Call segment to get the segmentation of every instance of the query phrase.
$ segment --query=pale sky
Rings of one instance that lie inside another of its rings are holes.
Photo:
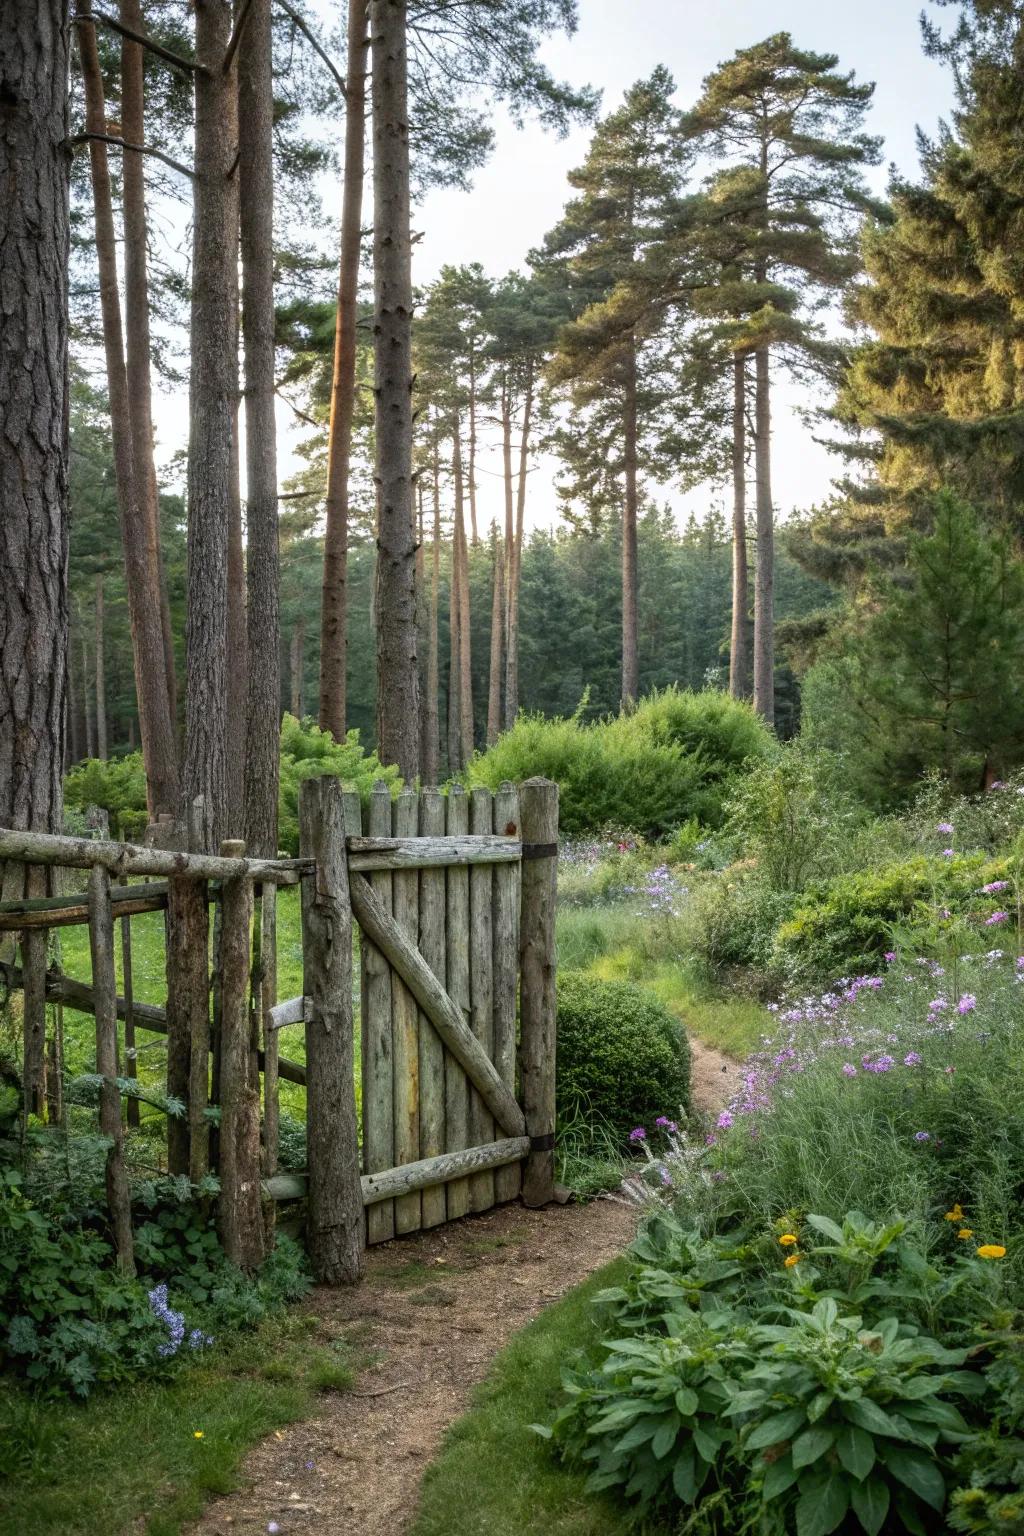
[[[542,55],[555,75],[602,89],[604,112],[617,105],[625,89],[662,62],[677,80],[677,102],[684,107],[697,97],[703,76],[735,51],[777,31],[789,30],[799,46],[838,53],[841,67],[877,84],[867,129],[884,137],[884,162],[872,176],[877,190],[883,190],[890,161],[908,173],[917,170],[916,125],[931,133],[952,102],[948,71],[922,54],[918,0],[660,0],[580,0],[580,27],[573,39],[552,38]],[[443,264],[479,261],[493,278],[524,264],[527,253],[557,220],[568,194],[566,173],[584,159],[590,134],[582,127],[561,142],[532,124],[521,130],[499,115],[495,153],[469,192],[433,191],[414,212],[414,226],[422,237],[414,249],[414,283],[429,283]],[[777,390],[774,433],[775,497],[779,517],[823,499],[840,465],[815,444],[794,410],[801,396],[784,385]],[[554,464],[540,460],[530,474],[528,522],[549,528],[555,519]],[[480,503],[484,522],[501,515],[500,458],[484,449],[480,458]],[[182,401],[167,399],[162,417],[162,456],[180,445]],[[292,468],[293,425],[284,406],[279,411],[281,478]],[[680,511],[707,506],[714,493],[706,487],[685,500],[671,498]],[[340,0],[315,0],[327,30],[336,27]],[[332,207],[331,187],[326,188],[325,205]]]

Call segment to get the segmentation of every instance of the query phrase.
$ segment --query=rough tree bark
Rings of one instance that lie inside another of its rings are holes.
[[[248,683],[246,721],[244,834],[250,855],[271,858],[277,854],[278,790],[280,730],[280,595],[275,402],[272,17],[271,0],[252,0],[238,52],[239,172],[243,288],[242,321],[244,344],[248,547],[247,582]]]
[[[465,501],[460,428],[456,420],[453,451],[454,510],[452,574],[453,590],[453,617],[451,621],[457,634],[457,669],[452,687],[455,691],[455,710],[458,768],[464,768],[472,755],[474,742],[474,728],[472,686],[471,617],[468,560],[468,546],[465,524]]]
[[[295,718],[301,720],[303,716],[303,682],[305,651],[305,622],[301,615],[295,621],[292,632],[290,652],[290,690],[291,712]]]
[[[733,425],[732,458],[733,495],[732,550],[732,619],[731,626],[729,691],[732,698],[743,699],[749,694],[748,620],[748,571],[746,531],[746,361],[743,355],[735,355],[733,362]]]
[[[222,68],[233,19],[228,0],[196,0],[196,54],[203,67],[195,76],[195,131],[189,459],[188,464],[188,593],[186,631],[186,730],[184,780],[189,803],[202,796],[201,842],[205,851],[215,851],[225,834],[227,804],[227,586],[234,413],[237,401],[236,311],[233,299],[236,287],[237,208],[229,180],[236,148],[232,137],[234,78]]]
[[[377,749],[383,763],[396,763],[407,782],[414,780],[418,764],[418,684],[414,530],[412,508],[412,395],[411,324],[412,310],[409,155],[406,40],[407,0],[370,0],[375,206],[374,214],[376,463],[378,522],[377,599]]]
[[[421,778],[425,785],[436,785],[439,779],[440,757],[438,701],[439,703],[439,639],[438,634],[440,567],[440,478],[438,446],[436,436],[433,445],[433,526],[431,568],[431,587],[428,626],[428,651],[422,751],[421,756]]]
[[[516,501],[516,519],[514,532],[506,528],[506,612],[504,725],[509,729],[514,724],[519,712],[519,596],[525,516],[527,473],[534,392],[534,374],[532,362],[527,368],[519,458],[519,471]]]
[[[106,143],[93,139],[89,145],[93,194],[103,336],[117,495],[133,651],[134,671],[150,812],[177,814],[180,794],[176,744],[167,688],[164,639],[160,613],[159,577],[147,519],[135,469],[117,264],[116,237]],[[88,131],[96,135],[107,132],[102,75],[90,0],[77,0],[76,16]]]
[[[755,398],[756,553],[754,586],[753,699],[755,709],[771,725],[774,720],[774,529],[771,478],[771,454],[770,369],[769,348],[763,347],[756,352]]]
[[[0,265],[3,275],[0,338],[0,622],[0,825],[54,833],[61,828],[68,620],[68,502],[67,498],[69,177],[68,116],[69,29],[67,0],[5,0],[0,36]],[[0,865],[0,887],[12,897],[23,895],[23,866],[13,866],[6,880]]]
[[[356,388],[358,287],[361,251],[361,229],[365,152],[365,120],[368,0],[349,0],[346,84],[346,117],[338,295],[328,451],[321,632],[319,724],[339,741],[345,736],[347,707],[347,574],[349,481]]]
[[[477,408],[477,396],[476,381],[477,371],[475,347],[471,339],[469,350],[468,367],[469,381],[468,416],[468,494],[470,517],[471,540],[474,548],[478,547],[479,539],[476,492]]]
[[[97,572],[95,579],[94,616],[94,644],[97,758],[105,762],[108,757],[107,719],[105,688],[105,651],[104,634],[105,612],[103,573]]]
[[[493,580],[489,672],[488,709],[486,731],[486,742],[489,747],[497,741],[501,727],[503,638],[504,624],[504,596],[505,578],[503,546],[495,531],[493,543]]]
[[[172,723],[177,713],[176,671],[169,600],[160,533],[159,493],[155,464],[152,404],[151,351],[144,155],[125,151],[122,155],[122,188],[124,248],[126,361],[130,420],[137,491],[146,519],[146,528],[158,577],[167,687]],[[122,134],[127,144],[145,143],[144,84],[144,58],[142,46],[123,36],[121,42],[121,106]],[[143,31],[141,0],[120,0],[121,23],[138,34]]]
[[[624,466],[625,488],[622,530],[622,670],[621,707],[626,712],[635,705],[639,689],[637,587],[637,374],[635,342],[631,342],[627,366],[624,397]]]

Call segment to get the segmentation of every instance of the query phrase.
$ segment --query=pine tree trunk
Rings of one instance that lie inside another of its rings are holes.
[[[440,766],[439,717],[439,637],[438,633],[440,569],[440,500],[438,452],[436,438],[433,447],[433,522],[431,588],[428,627],[428,654],[421,771],[423,783],[428,786],[438,784]]]
[[[236,151],[237,163],[228,181],[234,244],[231,264],[233,333],[232,350],[234,387],[232,421],[227,581],[227,811],[229,836],[241,840],[244,818],[245,786],[245,749],[247,722],[248,657],[246,569],[241,492],[241,402],[239,368],[240,338],[240,157],[237,78],[238,56],[236,51],[231,77],[229,134]],[[235,15],[244,0],[235,0]]]
[[[631,343],[626,375],[624,401],[624,468],[625,490],[622,526],[622,670],[621,709],[628,712],[635,704],[639,689],[637,588],[637,513],[638,501],[637,480],[638,474],[637,451],[637,387],[635,343]]]
[[[0,33],[0,242],[3,273],[0,360],[0,549],[0,826],[46,832],[61,830],[68,622],[68,496],[67,492],[69,179],[68,122],[69,41],[66,4],[56,0],[5,0]],[[12,886],[25,877],[19,865],[8,878],[0,868],[0,887],[13,898],[24,893]]]
[[[102,573],[97,573],[95,580],[94,615],[94,644],[96,723],[96,756],[103,761],[108,760],[107,716],[105,690],[104,597],[104,579]]]
[[[82,664],[83,709],[84,719],[86,756],[93,760],[97,754],[95,721],[90,684],[90,660],[88,648],[87,629],[83,619],[80,629]]]
[[[457,432],[455,450],[455,500],[454,541],[458,549],[458,628],[459,632],[458,653],[459,661],[458,684],[458,726],[460,766],[464,768],[469,763],[474,747],[474,718],[472,688],[471,643],[471,619],[467,537],[465,523],[465,503],[461,456],[461,447]]]
[[[411,322],[412,308],[409,155],[406,47],[406,0],[371,0],[374,191],[376,468],[378,519],[377,608],[377,750],[384,764],[396,764],[407,782],[414,780],[418,764],[418,680],[415,590],[415,540],[412,511],[412,395]]]
[[[345,148],[341,227],[341,248],[328,451],[321,632],[319,724],[339,741],[345,736],[347,703],[347,571],[349,479],[356,390],[357,318],[365,148],[366,57],[368,0],[349,0]]]
[[[140,495],[134,462],[110,177],[106,144],[93,139],[90,152],[101,309],[115,475],[133,650],[134,670],[150,813],[178,813],[180,795],[177,752],[167,684],[163,628],[160,615],[159,577],[144,502]],[[78,0],[76,13],[88,132],[107,132],[103,84],[95,27],[91,18],[89,0]]]
[[[272,858],[278,851],[278,793],[280,742],[280,572],[277,494],[275,394],[272,13],[271,0],[252,0],[238,52],[240,230],[243,283],[242,314],[245,378],[247,516],[247,631],[248,671],[246,717],[244,835],[249,855]]]
[[[199,838],[205,851],[217,851],[227,826],[228,550],[231,515],[234,418],[237,402],[236,296],[238,211],[230,180],[236,150],[233,136],[235,80],[222,69],[233,18],[227,0],[196,0],[196,55],[205,68],[195,74],[195,131],[189,459],[188,464],[188,593],[186,631],[186,732],[184,777],[187,803],[202,795],[203,815]]]
[[[292,632],[290,666],[291,700],[291,713],[298,720],[303,719],[303,686],[305,621],[301,616],[296,619]]]
[[[460,573],[461,544],[453,530],[450,575],[449,608],[449,664],[446,731],[448,775],[460,774],[464,766],[462,759],[460,721],[460,690],[461,662],[460,658],[461,626],[459,616],[461,581]]]
[[[172,725],[177,716],[177,687],[172,625],[160,530],[159,492],[155,464],[152,406],[151,352],[144,155],[126,152],[122,156],[122,185],[125,286],[125,327],[128,400],[137,489],[145,517],[152,562],[157,572],[167,688]],[[125,37],[121,37],[122,135],[127,143],[145,143],[144,82],[144,59],[142,46]],[[144,28],[140,0],[120,0],[121,23],[138,33]]]
[[[501,728],[503,639],[504,625],[504,596],[505,578],[503,546],[496,533],[493,542],[493,586],[490,643],[488,709],[486,733],[486,742],[489,747],[497,741]]]
[[[748,622],[748,572],[746,526],[746,358],[737,354],[733,361],[733,432],[732,455],[733,498],[732,551],[732,621],[731,626],[729,692],[734,699],[745,699],[749,692]]]
[[[69,623],[69,631],[67,651],[67,726],[69,737],[68,766],[72,766],[81,760],[86,755],[84,714],[82,710],[78,685],[77,668],[74,662],[74,625]]]
[[[471,343],[469,355],[469,399],[468,403],[469,425],[468,456],[468,494],[472,545],[475,549],[479,542],[477,510],[476,462],[477,440],[476,409],[477,405],[475,349]]]
[[[527,472],[534,389],[533,363],[528,366],[520,443],[515,530],[506,540],[506,634],[504,723],[506,729],[514,725],[519,712],[519,602],[525,515]]]
[[[769,349],[763,346],[756,354],[755,441],[756,515],[756,551],[754,593],[754,707],[770,725],[774,720],[774,531],[771,477],[771,455],[770,370]]]

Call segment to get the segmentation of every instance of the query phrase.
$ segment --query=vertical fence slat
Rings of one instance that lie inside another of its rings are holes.
[[[403,1166],[419,1158],[419,1082],[418,1009],[415,999],[398,977],[392,974],[392,1009],[394,1077],[394,1166]],[[419,871],[413,870],[393,874],[393,912],[396,923],[415,946],[418,940]],[[400,837],[416,837],[418,830],[418,794],[407,786],[401,791],[393,807],[393,833]],[[420,1192],[416,1191],[398,1198],[395,1203],[395,1228],[398,1235],[419,1230],[422,1224]]]
[[[116,1085],[118,1034],[113,915],[111,910],[109,873],[100,866],[92,866],[89,880],[89,929],[96,1036],[96,1068],[103,1081],[100,1091],[99,1110],[100,1133],[110,1141],[106,1162],[106,1190],[113,1231],[118,1267],[127,1274],[135,1274],[129,1190],[124,1158],[120,1095]]]
[[[516,1088],[516,1025],[519,960],[520,884],[521,869],[518,863],[496,865],[494,876],[494,1039],[493,1060],[502,1079],[515,1094]],[[519,800],[514,785],[505,781],[495,795],[493,832],[498,835],[519,836]],[[495,1195],[500,1203],[518,1198],[521,1186],[521,1166],[516,1163],[495,1170]]]
[[[130,917],[126,915],[120,919],[123,994],[125,1002],[124,1037],[125,1077],[133,1081],[138,1078],[133,1006],[134,999]],[[126,1122],[129,1127],[138,1128],[140,1121],[140,1108],[138,1099],[128,1095],[126,1102]]]
[[[523,1174],[523,1200],[529,1206],[542,1206],[554,1196],[555,1070],[556,1048],[555,933],[558,820],[558,785],[537,777],[521,785],[520,802],[523,849],[520,944],[521,968],[520,1018],[521,1022],[520,1059],[523,1108],[532,1145]]]
[[[260,992],[261,1030],[264,1055],[263,1104],[263,1152],[265,1173],[269,1176],[276,1172],[279,1146],[279,1082],[278,1077],[279,1031],[269,1026],[269,1015],[277,1000],[277,885],[271,881],[263,884],[261,910],[261,941]]]
[[[391,1016],[391,975],[388,962],[363,936],[361,944],[362,965],[361,1008],[363,1143],[365,1172],[382,1172],[394,1166],[393,1058]],[[386,783],[378,782],[371,793],[367,829],[371,836],[391,836],[391,795]],[[384,1201],[370,1207],[367,1213],[368,1242],[375,1243],[391,1239],[395,1233],[394,1201]],[[387,911],[391,911],[392,883],[389,871],[371,873],[370,884]]]
[[[45,929],[26,929],[21,933],[23,1004],[23,1078],[24,1114],[42,1117],[45,1103],[46,1058],[45,1032],[46,1024],[45,989],[48,933]],[[44,896],[46,888],[46,869],[40,866],[28,866],[25,871],[25,894],[30,899]]]
[[[359,1279],[365,1231],[360,1176],[354,1076],[354,1031],[352,1001],[352,924],[341,788],[336,778],[326,777],[304,783],[300,795],[300,846],[303,857],[316,860],[315,873],[302,877],[303,990],[311,1000],[311,1017],[306,1023],[307,1127],[309,1180],[308,1239],[314,1277],[323,1284],[351,1284]]]
[[[493,929],[493,865],[472,865],[470,872],[470,933],[471,1023],[473,1032],[491,1060],[494,1052]],[[469,1115],[470,1145],[481,1146],[493,1141],[495,1136],[494,1121],[476,1090],[471,1088]],[[490,834],[493,824],[493,800],[491,790],[478,786],[471,794],[471,830],[474,835]],[[470,1210],[483,1211],[493,1206],[495,1198],[495,1179],[493,1170],[487,1170],[470,1176]]]
[[[251,936],[253,913],[253,882],[242,877],[223,881],[221,893],[221,985],[220,1172],[219,1229],[226,1256],[244,1270],[257,1267],[265,1255],[265,1236],[261,1210],[259,1094],[253,1071],[249,1001]],[[224,856],[241,857],[242,845],[221,845]]]
[[[444,1047],[427,1017],[421,1012],[419,1016],[420,1118],[419,1158],[440,1155],[445,1149],[445,1124]],[[446,982],[445,904],[446,900],[444,868],[421,870],[419,884],[419,950],[443,986]],[[437,788],[427,787],[420,792],[420,833],[425,836],[440,837],[444,835],[444,800]],[[422,1222],[425,1229],[443,1223],[446,1217],[445,1187],[440,1185],[422,1191]]]
[[[446,872],[447,912],[446,939],[447,991],[470,1023],[469,872],[466,867],[452,866]],[[445,1052],[445,1081],[446,1151],[459,1151],[469,1146],[469,1084],[462,1069],[450,1054]],[[465,835],[469,829],[469,799],[461,785],[451,784],[447,797],[446,822],[448,836]],[[463,1178],[447,1184],[447,1214],[449,1221],[464,1216],[469,1210],[469,1179]]]

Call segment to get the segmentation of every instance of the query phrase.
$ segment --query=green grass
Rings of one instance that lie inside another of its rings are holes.
[[[200,1513],[209,1497],[235,1487],[238,1467],[249,1449],[280,1426],[316,1414],[318,1392],[346,1390],[353,1380],[347,1343],[313,1338],[317,1320],[307,1313],[290,1313],[265,1322],[256,1333],[236,1337],[204,1359],[192,1361],[170,1380],[122,1386],[80,1404],[35,1398],[11,1384],[0,1386],[0,1482],[3,1486],[1,1525],[6,1536],[87,1536],[131,1530],[145,1536],[175,1536]]]
[[[627,1261],[619,1260],[601,1270],[519,1332],[497,1358],[486,1381],[477,1390],[473,1407],[448,1433],[438,1457],[426,1472],[420,1513],[409,1536],[623,1536],[634,1528],[627,1510],[608,1499],[583,1492],[583,1476],[562,1466],[553,1456],[548,1443],[532,1432],[528,1425],[549,1419],[558,1401],[562,1363],[596,1336],[591,1301],[598,1290],[621,1282]]]

